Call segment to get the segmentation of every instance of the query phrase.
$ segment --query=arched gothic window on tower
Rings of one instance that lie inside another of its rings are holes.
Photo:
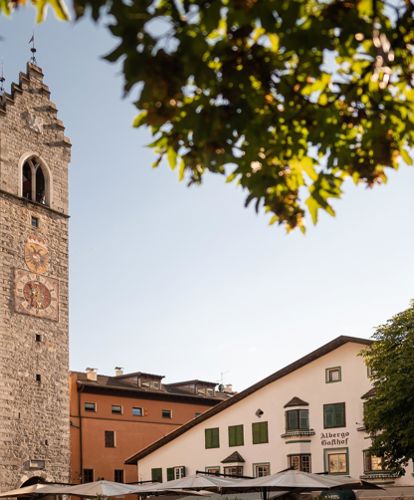
[[[45,175],[45,171],[40,162],[36,157],[31,157],[23,163],[22,180],[22,195],[24,198],[44,204],[48,204],[47,184]]]

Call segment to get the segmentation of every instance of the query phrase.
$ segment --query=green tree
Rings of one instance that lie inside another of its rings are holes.
[[[407,465],[408,460],[414,456],[414,310],[414,301],[409,308],[393,317],[385,324],[377,328],[373,337],[375,341],[364,353],[365,360],[373,375],[373,381],[374,387],[373,394],[365,404],[364,420],[366,428],[372,437],[372,451],[375,455],[383,457],[383,462],[387,469],[394,470],[404,473],[403,467]]]
[[[110,31],[120,42],[106,58],[110,61],[122,60],[126,92],[137,91],[136,106],[140,111],[133,125],[149,127],[154,140],[151,144],[158,156],[153,166],[158,166],[165,156],[172,169],[177,169],[179,178],[191,184],[201,183],[206,171],[223,175],[227,182],[236,182],[247,192],[246,203],[270,214],[270,222],[304,230],[305,213],[309,213],[316,224],[319,208],[334,216],[331,199],[340,198],[346,179],[370,187],[387,181],[387,169],[397,169],[401,162],[412,165],[410,149],[414,141],[414,3],[405,0],[139,0],[74,0],[73,7],[77,17],[82,17],[89,9],[94,19],[106,17]],[[34,0],[40,19],[46,6],[51,3],[60,17],[66,17],[62,0]],[[10,2],[0,0],[3,11],[10,10]]]

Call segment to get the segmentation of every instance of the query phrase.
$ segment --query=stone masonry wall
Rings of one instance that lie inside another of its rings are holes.
[[[40,476],[49,481],[67,482],[69,477],[69,411],[68,378],[68,194],[67,170],[70,157],[70,142],[64,135],[63,125],[57,118],[55,105],[50,101],[48,88],[44,84],[41,69],[29,64],[26,73],[20,75],[20,84],[12,86],[12,94],[4,97],[0,112],[0,491],[19,486],[31,476]],[[15,312],[15,269],[28,270],[24,257],[24,246],[28,236],[41,236],[49,251],[49,263],[43,276],[59,280],[59,311],[58,322]],[[29,153],[39,156],[50,171],[52,190],[52,201],[50,207],[21,198],[21,159]],[[45,468],[29,467],[29,460],[45,460]],[[39,228],[32,227],[32,215],[39,219]],[[41,381],[36,380],[36,375],[40,375]]]

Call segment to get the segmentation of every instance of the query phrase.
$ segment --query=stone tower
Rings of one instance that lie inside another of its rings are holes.
[[[43,72],[38,66],[28,63],[26,73],[20,73],[19,83],[12,85],[11,94],[4,94],[0,101],[0,487],[2,491],[41,480],[67,482],[69,475],[69,409],[68,386],[68,166],[70,158],[70,141],[65,137],[63,124],[57,117],[57,108],[50,99],[49,89],[43,82]]]

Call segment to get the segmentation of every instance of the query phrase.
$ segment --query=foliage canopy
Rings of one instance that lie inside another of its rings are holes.
[[[263,209],[271,215],[270,222],[304,230],[304,218],[308,211],[316,224],[319,208],[335,215],[330,201],[341,196],[344,182],[349,179],[370,187],[385,182],[387,169],[397,169],[401,160],[412,165],[410,149],[414,142],[414,3],[402,0],[74,0],[73,7],[77,17],[81,17],[89,10],[94,19],[109,15],[109,30],[120,42],[106,58],[110,61],[122,60],[126,93],[134,88],[138,95],[136,105],[140,112],[134,121],[134,126],[148,126],[153,136],[152,146],[158,155],[155,166],[166,156],[172,169],[178,168],[178,178],[200,184],[206,172],[223,174],[228,182],[238,182],[247,192],[246,205],[254,203],[256,210]],[[67,14],[62,0],[34,0],[40,20],[44,14],[45,6],[50,3],[61,19]],[[10,10],[10,1],[0,0],[2,12]]]
[[[378,342],[373,343],[364,353],[367,364],[373,374],[374,394],[366,401],[364,419],[365,427],[372,437],[372,450],[375,455],[383,457],[385,468],[403,473],[403,467],[407,465],[409,459],[414,457],[414,420],[413,416],[414,396],[414,301],[408,309],[396,315],[385,324],[377,328],[373,338]]]

